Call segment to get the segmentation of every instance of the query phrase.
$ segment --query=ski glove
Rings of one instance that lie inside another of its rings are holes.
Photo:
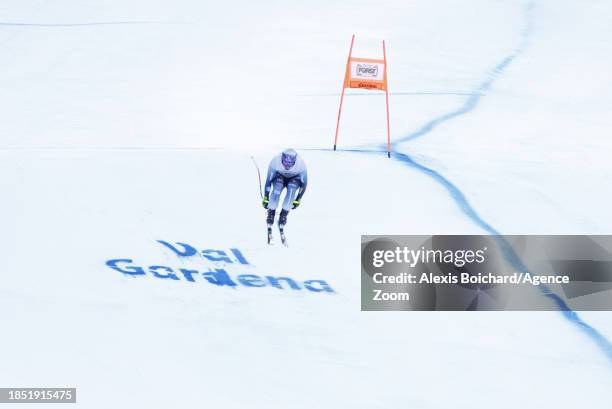
[[[296,209],[300,204],[300,200],[294,200],[292,204],[293,204],[293,205],[292,209]]]
[[[268,208],[269,200],[268,196],[264,196],[262,203],[262,204],[265,210],[266,209]]]

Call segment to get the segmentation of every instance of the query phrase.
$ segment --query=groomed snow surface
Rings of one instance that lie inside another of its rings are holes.
[[[3,259],[0,286],[0,387],[77,387],[78,406],[86,408],[543,408],[610,407],[611,350],[559,313],[369,313],[360,311],[359,248],[361,234],[485,234],[481,221],[503,234],[609,234],[612,167],[609,163],[612,93],[610,53],[612,6],[608,1],[421,0],[280,2],[125,1],[5,0],[0,7],[0,110],[0,174]],[[265,245],[265,218],[252,156],[264,173],[269,159],[286,145],[297,148],[308,164],[310,184],[301,207],[289,215],[289,247]],[[390,160],[383,151],[386,140],[384,95],[351,91],[345,100],[338,152],[331,151],[341,82],[351,33],[357,34],[355,56],[381,57],[380,39],[387,39],[393,148],[398,153]],[[579,313],[580,317],[606,338],[612,339],[612,313]]]

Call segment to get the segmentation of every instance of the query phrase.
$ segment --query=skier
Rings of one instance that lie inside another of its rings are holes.
[[[287,216],[290,210],[295,209],[299,206],[307,186],[307,173],[306,164],[294,149],[287,149],[273,158],[269,165],[264,191],[263,206],[267,211],[268,242],[270,245],[272,238],[272,226],[274,222],[276,210],[279,204],[281,192],[286,188],[286,192],[279,217],[278,224],[282,243],[286,245],[286,238],[284,232],[284,227],[287,222]]]

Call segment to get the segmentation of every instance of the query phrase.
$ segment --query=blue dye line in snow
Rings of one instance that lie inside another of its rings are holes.
[[[504,255],[513,267],[521,271],[528,271],[526,267],[507,240],[478,214],[468,201],[465,195],[459,188],[438,172],[417,162],[408,155],[399,151],[396,145],[418,138],[431,132],[439,125],[452,119],[466,114],[474,110],[495,81],[524,49],[528,43],[532,32],[534,0],[531,0],[526,6],[524,11],[527,23],[521,34],[521,42],[512,53],[495,66],[486,79],[481,83],[460,108],[435,118],[427,123],[420,129],[400,139],[392,144],[392,157],[406,165],[416,169],[432,178],[446,189],[465,215],[477,225],[490,234],[494,236]],[[612,343],[595,328],[587,323],[556,294],[551,291],[547,286],[541,284],[536,287],[542,294],[553,302],[568,321],[575,325],[597,344],[611,362],[612,360]],[[366,149],[341,149],[345,151],[359,153],[384,153],[387,149],[387,145],[381,144],[378,150]]]
[[[451,196],[465,214],[476,224],[488,233],[494,236],[504,255],[514,268],[520,271],[529,271],[516,253],[510,243],[495,229],[482,218],[470,204],[462,191],[446,178],[436,171],[416,162],[408,155],[394,151],[393,157],[401,162],[422,172],[431,177],[444,187],[445,187]],[[596,329],[581,319],[579,315],[568,306],[565,301],[552,291],[546,285],[540,284],[537,287],[540,292],[554,303],[564,316],[568,320],[586,333],[603,351],[611,362],[612,360],[612,345],[609,340]]]
[[[394,150],[392,157],[406,165],[415,169],[429,176],[445,188],[464,214],[477,225],[494,237],[505,257],[517,271],[529,271],[514,250],[511,244],[493,227],[482,218],[469,202],[464,193],[454,184],[440,173],[417,162],[408,155]],[[604,353],[611,362],[612,360],[612,343],[595,328],[581,319],[579,315],[568,306],[563,299],[553,292],[546,285],[540,284],[537,287],[540,292],[554,303],[566,319],[583,331],[589,336]],[[370,154],[386,154],[386,146],[384,150],[360,149],[338,149],[339,152]],[[326,151],[334,151],[330,148],[305,148],[299,150]]]
[[[392,157],[399,161],[424,173],[431,177],[445,188],[454,200],[459,206],[463,213],[475,223],[489,234],[499,236],[499,232],[483,219],[469,203],[464,193],[450,181],[436,171],[418,163],[412,159],[409,155],[394,151]]]
[[[533,27],[533,15],[534,1],[532,0],[526,6],[524,11],[527,23],[521,34],[522,39],[518,47],[513,52],[494,67],[488,78],[477,87],[475,93],[471,95],[459,109],[438,117],[429,122],[415,132],[401,138],[393,144],[393,153],[392,157],[428,175],[445,187],[451,196],[464,213],[476,224],[492,235],[496,236],[496,240],[500,246],[507,260],[517,269],[521,271],[527,271],[526,267],[512,247],[503,236],[482,218],[469,203],[464,193],[446,178],[436,171],[420,164],[413,160],[409,155],[397,151],[397,144],[415,139],[433,131],[437,126],[452,119],[466,114],[475,109],[482,98],[490,88],[494,82],[514,60],[518,56],[522,53],[529,41]],[[575,311],[571,310],[564,300],[550,290],[547,286],[540,284],[537,288],[545,296],[555,303],[564,317],[590,337],[605,354],[610,361],[612,361],[612,343],[595,328],[584,321]],[[386,146],[381,145],[382,151],[386,150]]]
[[[464,115],[474,110],[494,82],[514,60],[518,56],[521,54],[527,45],[533,29],[532,15],[534,6],[534,1],[530,1],[527,5],[524,12],[526,16],[527,23],[521,34],[521,40],[519,45],[506,57],[498,64],[493,69],[488,77],[470,95],[462,106],[456,110],[445,114],[431,120],[418,130],[394,142],[393,147],[400,143],[416,139],[432,131],[439,125],[457,117]]]

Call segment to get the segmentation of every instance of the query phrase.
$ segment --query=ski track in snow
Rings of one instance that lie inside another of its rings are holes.
[[[418,130],[407,135],[392,143],[392,158],[429,176],[445,188],[464,214],[477,225],[491,235],[496,236],[496,240],[506,258],[516,269],[524,271],[528,270],[520,258],[515,252],[509,242],[494,227],[484,220],[469,202],[462,190],[440,173],[415,161],[410,155],[401,152],[398,148],[400,144],[425,136],[435,130],[438,126],[458,117],[465,115],[475,110],[481,100],[491,88],[496,79],[504,73],[507,68],[525,49],[531,38],[533,27],[533,12],[536,0],[531,0],[525,5],[524,12],[526,23],[521,33],[521,39],[519,45],[507,56],[500,61],[486,76],[484,80],[471,92],[465,93],[468,97],[462,106],[457,109],[436,117],[428,122]],[[566,319],[593,340],[612,363],[612,343],[600,332],[581,318],[575,311],[571,310],[565,302],[545,285],[540,284],[537,287],[544,296],[548,298],[555,304]],[[386,153],[387,144],[378,144],[378,150],[366,149],[338,149],[345,152],[375,154]]]
[[[0,27],[75,27],[94,26],[117,25],[135,25],[176,24],[192,24],[188,22],[159,21],[148,21],[144,20],[142,21],[118,21],[94,22],[72,23],[30,23],[8,22],[0,22]]]

